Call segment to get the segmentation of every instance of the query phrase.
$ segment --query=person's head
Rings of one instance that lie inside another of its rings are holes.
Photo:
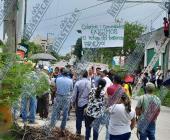
[[[102,90],[105,86],[106,85],[106,81],[104,79],[100,78],[98,82],[98,85],[96,91],[95,97],[98,98],[100,97],[100,94]]]
[[[120,76],[116,75],[114,75],[113,79],[113,83],[116,84],[122,84],[122,81]]]
[[[161,66],[158,66],[157,69],[160,70],[161,70]]]
[[[165,17],[162,19],[165,21],[167,21],[167,18]]]
[[[101,73],[101,76],[104,77],[108,75],[108,74],[107,70],[103,70]]]
[[[81,71],[81,75],[83,78],[87,78],[88,77],[88,73],[87,70],[83,70]]]
[[[54,70],[57,75],[59,72],[59,67],[55,67],[55,70]]]
[[[155,91],[155,85],[153,83],[149,82],[146,84],[145,90],[146,88],[146,93],[151,94]]]
[[[122,93],[122,94],[121,98],[120,103],[123,103],[125,107],[126,112],[129,113],[131,112],[131,103],[130,99],[126,93]]]
[[[93,71],[92,68],[89,68],[88,72],[89,76],[93,75]]]
[[[63,67],[61,68],[60,69],[60,73],[62,74],[64,69],[66,68]]]
[[[62,75],[66,77],[67,75],[68,77],[69,70],[67,68],[63,68],[62,71]]]
[[[144,76],[148,77],[148,73],[147,72],[143,74],[146,75]]]
[[[101,74],[101,69],[102,68],[98,67],[96,69],[96,74],[99,75]]]
[[[152,74],[155,74],[155,69],[153,69],[149,72]]]

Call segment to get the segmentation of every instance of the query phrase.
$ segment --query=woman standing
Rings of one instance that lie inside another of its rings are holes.
[[[93,121],[97,118],[101,117],[101,116],[104,112],[104,94],[105,96],[104,88],[106,84],[106,81],[103,79],[99,79],[97,89],[92,89],[90,93],[89,94],[89,100],[86,110],[85,117],[85,121],[86,133],[85,140],[89,140],[91,132],[91,125]],[[95,126],[96,129],[93,128],[93,140],[98,140],[98,135],[99,123],[98,126]]]
[[[110,140],[129,140],[131,135],[131,131],[135,126],[135,111],[131,109],[131,102],[128,96],[124,93],[122,93],[122,95],[118,103],[114,104],[110,107],[109,108],[110,117],[109,124],[109,128]]]

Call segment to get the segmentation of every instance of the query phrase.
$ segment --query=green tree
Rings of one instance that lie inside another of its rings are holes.
[[[143,25],[135,23],[132,23],[126,22],[125,25],[124,41],[123,54],[125,56],[127,56],[132,53],[135,48],[137,47],[136,41],[142,34],[145,30],[145,27]]]
[[[76,43],[73,53],[75,56],[78,56],[76,57],[80,60],[82,56],[82,38],[78,38],[78,41],[77,39]]]
[[[29,55],[30,54],[43,53],[44,51],[42,47],[40,47],[42,46],[34,43],[35,42],[30,42],[27,40],[23,39],[20,44],[21,45],[25,46],[26,47],[27,47]]]

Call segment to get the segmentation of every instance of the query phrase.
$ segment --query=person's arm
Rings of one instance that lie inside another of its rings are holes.
[[[136,124],[136,118],[134,117],[131,121],[131,126],[130,124],[131,130],[133,130]]]
[[[74,103],[76,100],[78,89],[77,83],[76,83],[73,90],[72,98],[71,102]]]
[[[70,86],[70,91],[72,94],[73,90],[73,81],[72,79]]]
[[[112,105],[112,106],[108,108],[108,112],[111,114],[115,112],[116,112],[116,104]]]
[[[142,111],[141,109],[142,105],[141,100],[141,96],[138,101],[137,105],[135,109],[137,117],[138,116],[140,116]]]

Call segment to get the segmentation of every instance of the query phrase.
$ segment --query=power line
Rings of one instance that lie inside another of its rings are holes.
[[[144,1],[140,1],[142,0],[136,1],[128,0],[124,3],[146,3],[157,4],[161,4],[163,2],[154,1],[150,1],[152,0],[148,1],[150,0]],[[114,0],[112,0],[107,0],[107,2],[110,2]],[[105,1],[103,0],[97,0],[100,1]]]
[[[108,2],[108,1],[104,1],[106,2],[101,2],[101,3],[90,6],[79,10],[80,12],[83,11],[96,7],[97,7],[104,4]],[[55,17],[49,18],[43,19],[45,20],[49,20],[61,17],[72,14],[74,12],[69,12]],[[111,1],[109,1],[109,2],[110,2]]]
[[[55,19],[66,16],[72,14],[72,12],[68,12],[68,13],[63,14],[55,17],[47,18],[41,21],[51,20]],[[96,7],[104,4],[108,2],[109,2],[111,1],[107,1],[94,5],[84,8],[78,11],[83,11]],[[123,9],[121,10],[127,10],[125,9],[131,8],[142,4],[146,4],[144,3],[140,3],[133,5]],[[107,13],[106,12],[106,14],[107,14]]]

